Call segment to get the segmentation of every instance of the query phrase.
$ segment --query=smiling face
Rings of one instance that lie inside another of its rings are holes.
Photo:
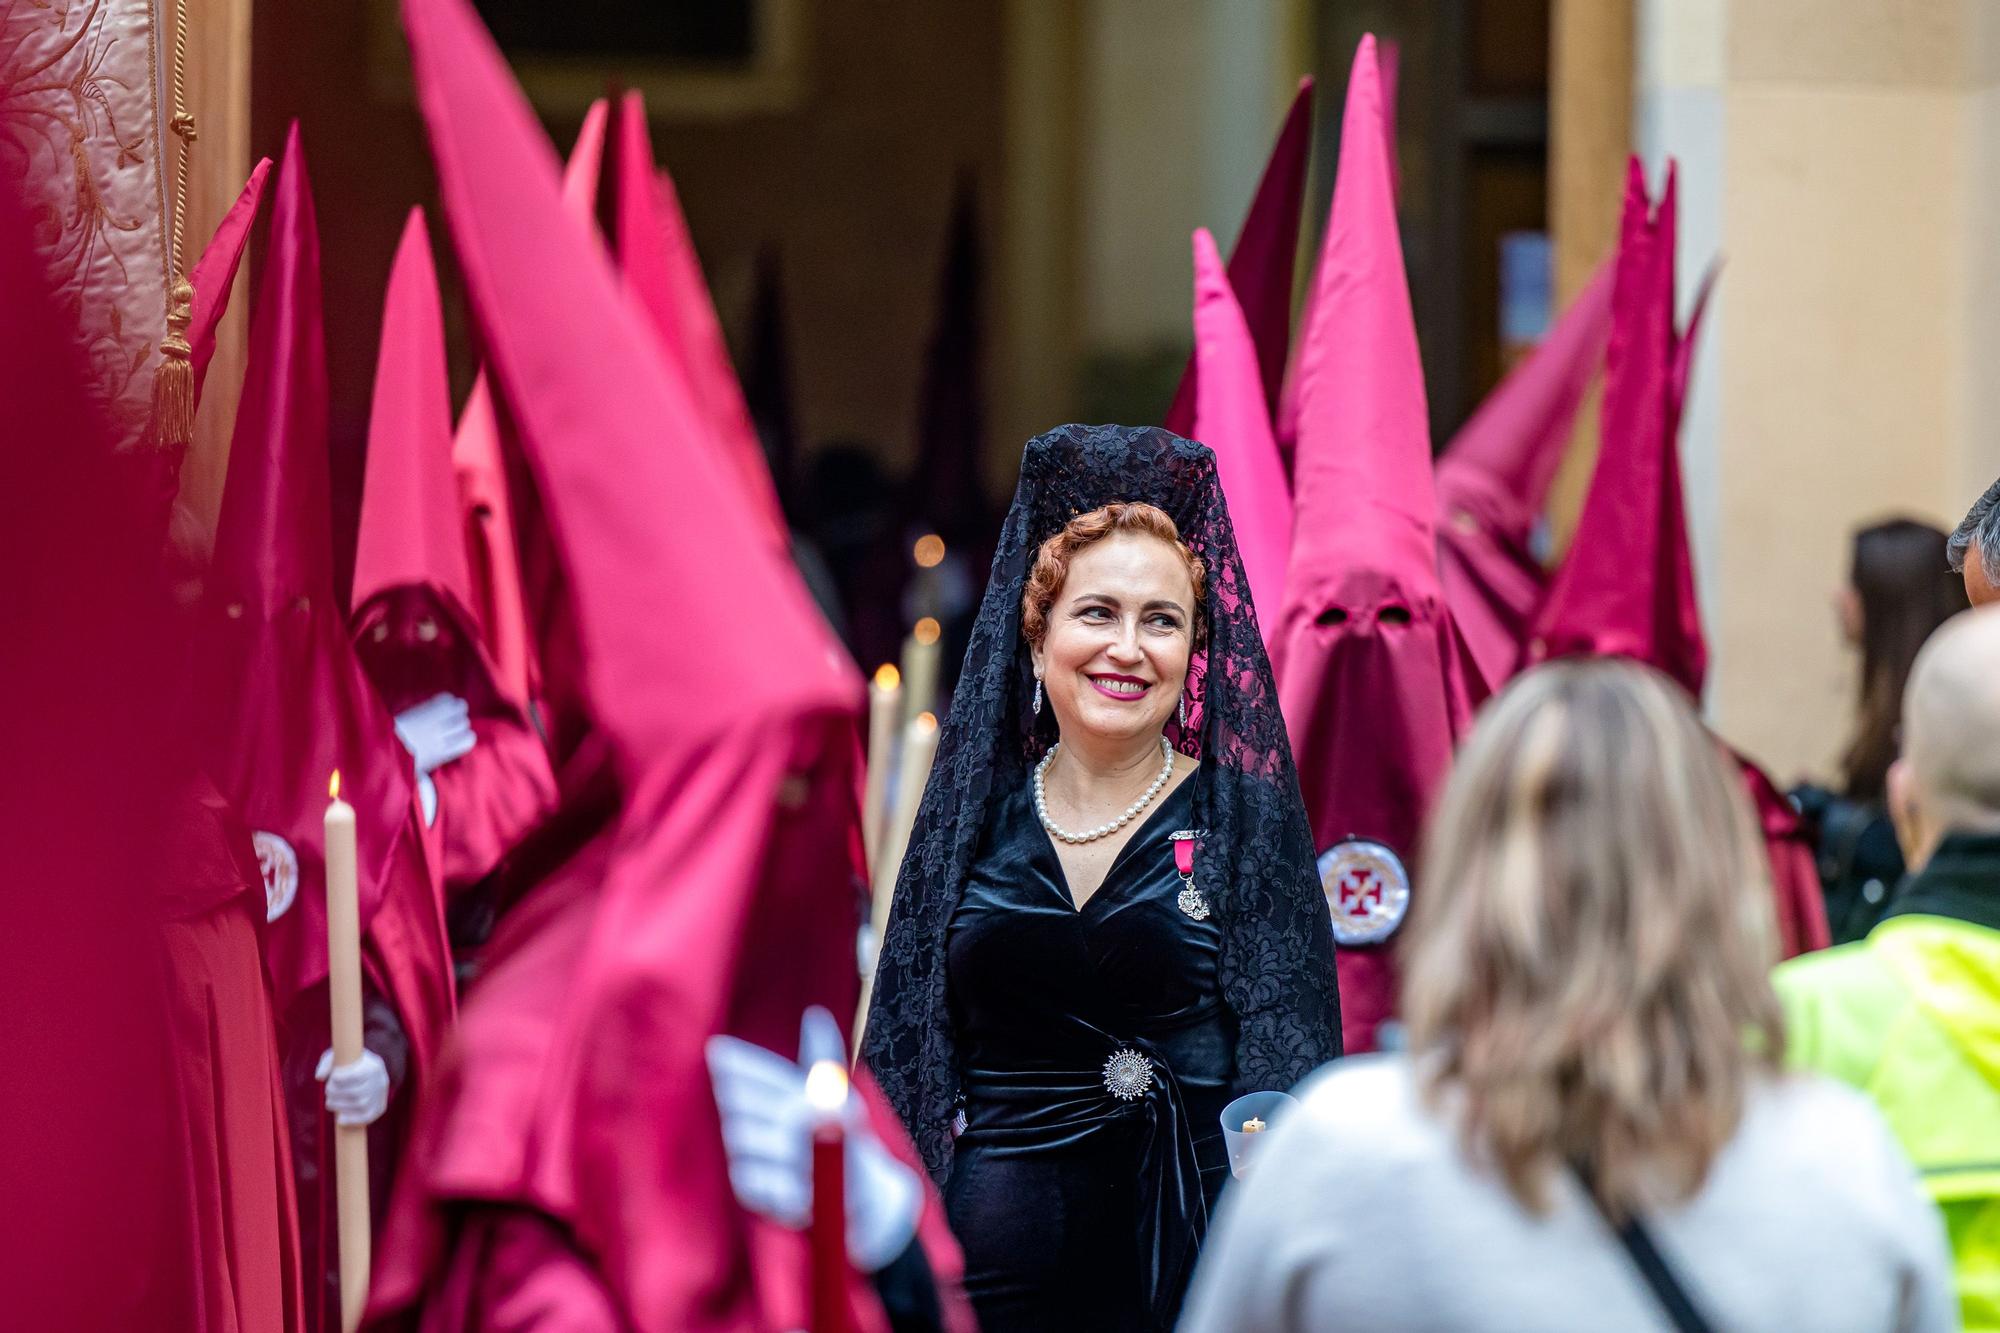
[[[1064,738],[1116,741],[1157,738],[1175,710],[1185,682],[1193,645],[1196,597],[1186,562],[1172,544],[1147,534],[1119,530],[1075,553],[1047,616],[1044,637],[1032,650],[1033,663]]]

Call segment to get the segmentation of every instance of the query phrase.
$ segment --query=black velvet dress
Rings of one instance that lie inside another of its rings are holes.
[[[965,1252],[967,1288],[985,1333],[1171,1329],[1211,1209],[1229,1173],[1218,1116],[1230,1098],[1235,1027],[1218,981],[1220,924],[1184,912],[1170,834],[1191,824],[1196,774],[1160,801],[1119,853],[1099,890],[1076,911],[1057,856],[1024,788],[997,800],[947,935],[948,987],[961,1065],[963,1120],[945,1193],[949,1221]]]

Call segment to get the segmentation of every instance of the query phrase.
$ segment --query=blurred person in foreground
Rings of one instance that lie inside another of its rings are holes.
[[[1792,1034],[1791,1062],[1849,1081],[1875,1099],[1942,1211],[1955,1256],[1961,1313],[1966,1329],[2000,1329],[2000,668],[2000,612],[1979,610],[1943,626],[1917,657],[1903,708],[1904,754],[1889,771],[1889,803],[1913,875],[1897,890],[1886,918],[1862,941],[1782,965],[1775,980]]]
[[[1980,607],[2000,598],[2000,480],[1996,480],[1974,503],[1948,539],[1947,552],[1950,568],[1961,575],[1967,597],[1973,606]]]
[[[1917,654],[1934,630],[1967,605],[1960,582],[1947,566],[1947,533],[1928,524],[1908,519],[1891,519],[1859,530],[1854,536],[1848,580],[1835,599],[1844,640],[1860,650],[1859,690],[1853,736],[1843,756],[1838,791],[1806,783],[1791,793],[1812,834],[1832,941],[1837,944],[1863,938],[1882,917],[1906,868],[1887,806],[1886,775],[1898,754],[1904,689]]]
[[[1671,1327],[1840,1332],[1954,1329],[1948,1259],[1937,1218],[1875,1109],[1831,1080],[1781,1073],[1785,1035],[1766,969],[1776,952],[1766,893],[1744,893],[1767,873],[1756,829],[1729,760],[1667,678],[1630,663],[1600,659],[1547,665],[1518,678],[1487,711],[1461,751],[1425,846],[1426,883],[1408,924],[1402,980],[1409,1053],[1344,1061],[1308,1084],[1229,1202],[1191,1293],[1184,1333],[1322,1328],[1592,1330]]]

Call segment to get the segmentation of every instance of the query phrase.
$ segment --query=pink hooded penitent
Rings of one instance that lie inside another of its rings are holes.
[[[734,1199],[702,1052],[706,1037],[725,1030],[778,1051],[796,1050],[799,1014],[809,1002],[851,1014],[859,991],[852,964],[854,779],[861,686],[682,379],[668,372],[647,319],[600,249],[563,213],[553,156],[528,105],[466,0],[404,0],[416,85],[438,168],[442,197],[497,397],[522,449],[563,564],[589,717],[611,747],[621,791],[619,822],[568,926],[576,932],[522,1015],[547,1039],[525,1057],[516,1023],[472,1030],[469,1012],[459,1085],[432,1106],[421,1225],[385,1247],[376,1305],[390,1309],[434,1288],[440,1256],[425,1227],[449,1231],[467,1199],[532,1207],[558,1224],[600,1282],[624,1327],[702,1332],[803,1325],[807,1252],[802,1236],[744,1213]],[[931,1201],[922,1234],[947,1294],[957,1260]],[[864,1080],[857,1081],[879,1130],[906,1157],[909,1147]],[[881,1327],[880,1310],[857,1278],[853,1312],[864,1329]]]
[[[1299,435],[1295,469],[1295,526],[1282,606],[1271,652],[1335,923],[1345,1043],[1349,1051],[1372,1049],[1379,1024],[1394,1012],[1395,974],[1389,943],[1404,916],[1409,894],[1407,869],[1430,798],[1449,768],[1454,735],[1469,711],[1458,640],[1440,591],[1436,565],[1433,487],[1423,379],[1394,207],[1374,41],[1364,37],[1354,61],[1343,123],[1339,173],[1298,362]]]
[[[1293,520],[1289,488],[1275,444],[1251,334],[1208,230],[1197,229],[1193,237],[1194,270],[1195,408],[1193,436],[1213,449],[1259,623],[1268,644],[1278,621]]]
[[[407,616],[433,616],[445,629],[427,650],[402,639],[367,662],[376,690],[392,710],[406,709],[443,692],[466,700],[477,741],[472,751],[434,771],[437,814],[425,829],[430,864],[447,897],[484,878],[554,804],[554,778],[547,749],[514,699],[498,687],[497,674],[480,635],[451,448],[450,398],[443,323],[433,259],[422,209],[412,209],[393,264],[385,297],[357,545],[350,624],[363,653],[372,633],[407,634]]]
[[[1309,167],[1314,80],[1303,77],[1277,137],[1228,263],[1228,277],[1255,345],[1267,414],[1274,413],[1290,348],[1293,288],[1304,190]],[[1177,434],[1194,438],[1197,382],[1200,371],[1197,357],[1191,356],[1163,425]]]
[[[327,970],[323,826],[330,776],[339,770],[342,796],[358,811],[360,913],[365,948],[409,1035],[415,1060],[428,1064],[452,1015],[453,983],[441,912],[415,842],[410,762],[355,657],[334,591],[328,444],[328,400],[322,327],[318,236],[297,124],[288,134],[273,203],[268,251],[251,329],[248,369],[235,425],[204,610],[202,674],[213,681],[213,715],[203,720],[209,773],[250,827],[282,839],[296,865],[296,895],[268,929],[267,962],[280,1012],[303,990],[324,978]]]

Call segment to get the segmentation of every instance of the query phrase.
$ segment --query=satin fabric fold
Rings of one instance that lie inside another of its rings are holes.
[[[1233,1031],[1215,974],[1220,928],[1182,913],[1169,833],[1190,822],[1196,776],[1160,800],[1121,850],[1100,887],[1077,908],[1052,845],[1021,790],[1003,800],[950,932],[951,984],[967,1051],[961,1086],[966,1118],[947,1195],[952,1221],[968,1245],[967,1285],[988,1333],[1017,1329],[1171,1329],[1208,1221],[1204,1171],[1219,1189],[1224,1172],[1218,1113],[1232,1093]],[[1142,1054],[1152,1067],[1149,1084],[1129,1100],[1111,1091],[1105,1065],[1119,1052]]]
[[[189,277],[194,290],[189,329],[190,360],[198,402],[215,349],[219,326],[226,313],[238,267],[260,210],[272,164],[269,158],[260,158],[235,202],[230,207],[198,259]]]
[[[1108,1091],[1102,1067],[1074,1070],[966,1070],[964,1083],[969,1107],[979,1108],[961,1140],[966,1147],[983,1146],[992,1154],[1087,1148],[1119,1132],[1138,1130],[1137,1217],[1144,1300],[1159,1328],[1171,1329],[1207,1228],[1208,1212],[1192,1119],[1174,1070],[1157,1045],[1142,1039],[1122,1039],[1104,1033],[1105,1058],[1120,1050],[1137,1050],[1152,1062],[1154,1076],[1146,1093],[1128,1102]]]

